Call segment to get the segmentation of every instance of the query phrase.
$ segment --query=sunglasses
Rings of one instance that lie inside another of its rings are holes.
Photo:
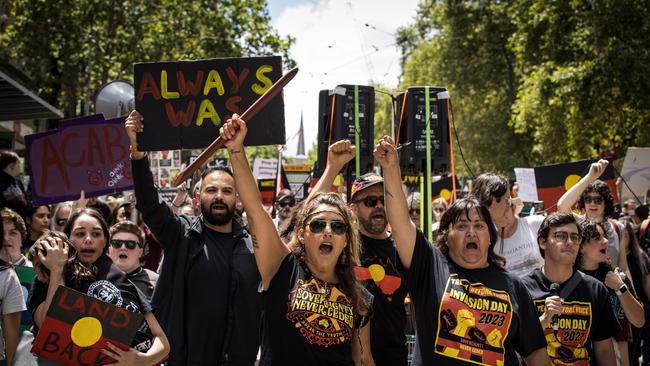
[[[433,211],[438,213],[442,213],[446,210],[444,208],[440,207],[435,207],[434,206]]]
[[[290,200],[286,201],[281,201],[278,203],[279,207],[293,207],[295,205],[295,201],[293,200]]]
[[[409,209],[409,214],[415,214],[419,215],[420,213],[420,209]]]
[[[572,243],[576,244],[580,243],[582,238],[579,234],[575,233],[569,233],[562,231],[558,231],[553,234],[555,239],[558,241],[565,242],[569,242],[569,238]]]
[[[378,202],[381,202],[383,206],[384,204],[384,196],[366,196],[365,198],[359,199],[355,201],[353,201],[354,203],[363,202],[366,207],[371,208],[376,206]]]
[[[345,222],[338,220],[327,221],[322,219],[313,219],[308,225],[311,232],[317,234],[324,232],[325,228],[329,225],[331,232],[337,235],[344,235],[348,226]]]
[[[587,204],[591,204],[591,203],[595,204],[599,204],[603,203],[604,199],[600,196],[587,196],[584,198],[584,202]]]
[[[57,225],[62,227],[63,226],[67,223],[67,219],[62,218],[60,219],[56,219],[55,221]]]
[[[125,245],[127,249],[131,250],[136,248],[136,246],[140,247],[140,245],[137,241],[131,240],[123,240],[113,239],[109,242],[111,246],[116,249],[120,249],[123,245]]]

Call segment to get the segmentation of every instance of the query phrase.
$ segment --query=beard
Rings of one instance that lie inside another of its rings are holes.
[[[226,224],[232,220],[234,216],[235,212],[235,204],[230,206],[221,200],[210,203],[201,202],[201,210],[204,220],[213,225],[220,226]],[[225,208],[225,212],[217,214],[213,214],[211,209],[216,206],[221,206]]]
[[[386,229],[387,223],[384,210],[382,209],[378,209],[372,211],[370,215],[367,218],[359,216],[358,218],[360,223],[364,230],[373,235],[378,235],[384,233]],[[379,214],[383,214],[384,218],[382,223],[373,223],[372,217]]]

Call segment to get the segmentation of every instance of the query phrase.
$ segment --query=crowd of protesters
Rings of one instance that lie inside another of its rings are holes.
[[[329,191],[337,175],[356,155],[350,140],[337,141],[329,147],[325,171],[304,200],[298,201],[291,189],[280,190],[271,213],[264,207],[245,153],[246,122],[235,115],[220,128],[232,167],[205,168],[193,187],[180,186],[174,200],[167,205],[155,186],[147,154],[137,150],[136,134],[146,128],[142,117],[134,110],[124,122],[130,140],[134,197],[122,194],[85,199],[48,206],[32,206],[20,176],[20,159],[15,152],[0,152],[0,215],[3,221],[0,254],[1,364],[49,364],[18,346],[27,334],[37,335],[60,284],[145,316],[129,351],[108,344],[103,353],[124,365],[361,365],[544,365],[650,365],[650,328],[645,321],[650,310],[650,235],[647,206],[630,199],[617,207],[609,186],[599,179],[608,163],[605,159],[592,164],[588,173],[558,200],[556,213],[521,216],[515,189],[507,178],[486,172],[473,180],[469,194],[453,203],[439,197],[430,204],[434,221],[429,229],[421,230],[421,194],[407,191],[401,181],[397,147],[389,136],[378,140],[374,154],[383,174],[368,173],[354,179],[349,198]],[[21,266],[33,267],[37,275],[27,297],[14,269]],[[27,310],[32,314],[33,328],[20,334],[21,314]],[[415,344],[408,344],[407,332],[415,334]],[[431,229],[434,241],[426,239]]]

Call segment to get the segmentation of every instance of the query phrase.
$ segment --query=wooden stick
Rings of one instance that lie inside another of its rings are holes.
[[[247,121],[253,117],[277,95],[281,92],[284,87],[294,78],[298,71],[298,67],[295,67],[284,75],[275,83],[248,108],[240,117],[242,119]],[[190,165],[177,175],[174,181],[174,186],[178,186],[187,179],[192,176],[193,172],[206,163],[209,158],[220,148],[224,146],[224,142],[219,135]]]

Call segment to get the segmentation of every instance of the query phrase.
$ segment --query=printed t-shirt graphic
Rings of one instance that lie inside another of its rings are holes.
[[[354,316],[353,305],[349,299],[335,286],[319,283],[313,276],[309,281],[298,280],[293,290],[289,295],[289,305],[286,317],[310,343],[326,347],[343,343],[352,337],[354,326]]]
[[[504,344],[512,319],[512,304],[508,292],[490,289],[481,283],[471,283],[465,279],[458,278],[457,274],[451,274],[441,301],[437,334],[435,342],[435,352],[450,357],[479,364],[495,365],[504,364]]]
[[[552,322],[543,330],[548,343],[547,350],[549,356],[554,364],[560,365],[589,366],[589,356],[587,348],[586,348],[592,322],[592,312],[591,303],[587,302],[573,301],[565,301],[562,305],[562,313],[558,318],[558,327],[557,338],[554,333]],[[540,317],[545,311],[545,299],[533,300]]]
[[[392,301],[392,296],[396,290],[400,288],[402,281],[401,277],[387,273],[398,273],[393,263],[376,257],[363,261],[366,263],[373,263],[365,267],[355,267],[355,272],[356,278],[360,281],[372,280],[380,290],[382,294],[386,295],[388,301]]]

